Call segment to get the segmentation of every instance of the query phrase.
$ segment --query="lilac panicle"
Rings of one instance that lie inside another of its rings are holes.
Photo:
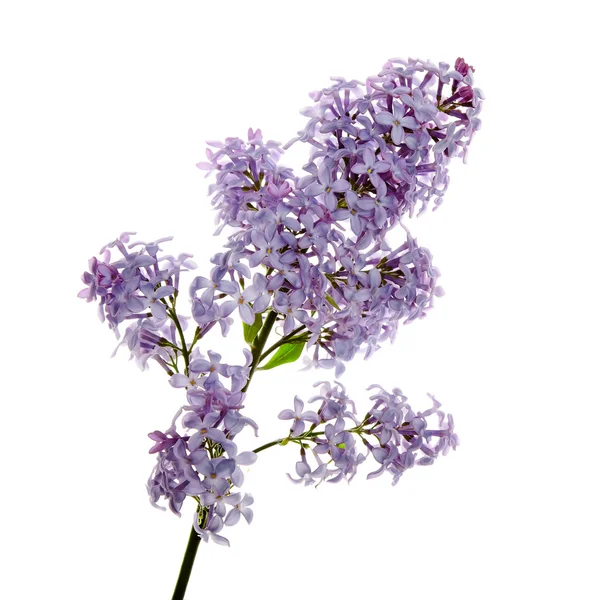
[[[252,421],[240,413],[246,395],[226,387],[219,378],[198,377],[188,388],[188,403],[179,410],[168,430],[164,432],[154,431],[148,435],[155,442],[149,452],[157,455],[157,462],[146,485],[152,504],[160,508],[159,500],[163,499],[177,516],[187,495],[196,498],[202,516],[208,525],[202,527],[198,515],[195,516],[195,528],[205,541],[211,540],[228,545],[227,539],[219,535],[223,524],[229,526],[237,523],[241,514],[249,524],[252,519],[252,511],[248,507],[253,501],[249,494],[243,497],[233,489],[243,486],[244,476],[241,467],[252,464],[256,459],[256,454],[246,451],[240,453],[233,440],[238,433],[248,425],[255,426]],[[210,361],[200,358],[194,361],[199,371],[228,375],[234,367],[222,364],[218,354],[210,353]],[[248,366],[239,366],[245,373],[246,381],[248,376]]]
[[[431,465],[438,456],[447,454],[450,449],[456,449],[460,441],[454,430],[454,419],[440,410],[440,403],[431,395],[432,407],[423,412],[415,412],[399,389],[395,388],[391,393],[376,385],[367,388],[376,391],[371,397],[373,405],[360,422],[357,417],[354,404],[348,397],[343,386],[339,383],[332,384],[319,382],[321,393],[310,399],[310,403],[321,403],[314,419],[315,412],[302,414],[303,402],[297,397],[295,401],[296,411],[287,410],[280,412],[279,419],[296,419],[285,444],[292,442],[300,445],[300,461],[296,463],[296,478],[289,474],[291,481],[307,485],[324,482],[337,482],[345,479],[349,481],[355,476],[358,466],[370,456],[379,467],[367,475],[368,480],[386,472],[390,473],[394,486],[406,470],[416,465]],[[316,467],[311,467],[307,458],[307,449],[311,454]],[[434,425],[428,417],[438,419]]]
[[[98,257],[91,257],[79,297],[98,304],[99,316],[120,339],[116,350],[124,345],[140,368],[145,369],[152,358],[167,374],[171,386],[185,391],[187,403],[178,411],[168,430],[149,433],[157,462],[147,483],[151,503],[179,514],[188,495],[198,503],[193,526],[203,540],[228,545],[222,528],[253,519],[253,496],[239,491],[244,481],[243,467],[256,461],[256,453],[238,450],[234,437],[248,426],[257,432],[257,424],[243,413],[249,379],[266,356],[277,358],[279,350],[306,349],[305,363],[315,368],[334,369],[337,378],[357,353],[369,358],[385,341],[394,341],[400,325],[423,319],[443,292],[431,253],[411,235],[404,221],[441,205],[448,187],[451,158],[466,158],[473,135],[479,128],[483,94],[473,86],[475,69],[460,57],[452,64],[393,58],[364,82],[334,77],[330,86],[310,94],[313,104],[301,112],[308,118],[305,126],[286,146],[265,139],[260,129],[249,129],[245,139],[230,137],[221,142],[210,142],[206,160],[196,165],[213,178],[209,190],[217,216],[217,234],[227,228],[225,247],[211,258],[212,268],[181,288],[180,275],[197,267],[190,254],[166,255],[161,248],[171,237],[150,242],[132,241],[133,232],[125,232],[102,248]],[[308,409],[297,396],[293,408],[281,411],[278,418],[291,422],[287,442],[299,444],[301,455],[291,479],[306,485],[352,479],[362,463],[368,460],[377,464],[369,479],[388,471],[394,484],[408,467],[429,464],[458,445],[452,417],[441,412],[439,403],[431,396],[432,408],[415,413],[400,391],[373,387],[372,407],[361,421],[342,384],[324,384],[310,403],[319,410]],[[244,336],[249,345],[243,364],[227,364],[220,355],[204,346],[208,334],[228,335],[236,318],[244,324]],[[300,175],[279,163],[286,148],[295,143],[308,144],[308,159]],[[272,327],[282,334],[277,343],[261,355]],[[392,242],[388,233],[398,225],[405,238]],[[181,290],[191,316],[181,315]]]

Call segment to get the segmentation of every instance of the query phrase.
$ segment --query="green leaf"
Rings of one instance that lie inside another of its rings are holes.
[[[243,322],[244,339],[248,344],[252,344],[254,340],[258,334],[262,326],[263,321],[262,318],[262,314],[257,314],[255,318],[255,323],[251,326]]]
[[[258,368],[261,370],[268,370],[283,364],[294,362],[301,356],[306,342],[302,341],[293,343],[287,343],[280,346],[274,355],[265,366]]]
[[[338,310],[341,310],[337,303],[336,302],[330,295],[326,295],[326,299],[332,306]]]

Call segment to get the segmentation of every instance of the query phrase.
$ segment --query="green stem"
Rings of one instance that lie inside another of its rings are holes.
[[[321,435],[324,435],[325,431],[314,431],[312,432],[307,432],[299,436],[295,437],[282,438],[275,440],[263,445],[258,448],[253,450],[254,454],[260,452],[276,445],[283,445],[283,442],[293,442],[297,443],[306,440],[310,440]],[[354,432],[354,430],[348,430]]]
[[[260,361],[262,352],[277,318],[278,314],[272,310],[267,316],[255,342],[252,347],[252,363],[248,379],[246,384],[242,391],[242,392],[246,392],[249,386],[255,371]]]
[[[275,440],[266,444],[252,451],[255,453],[261,452],[262,451],[279,444],[284,441],[284,438],[280,438],[282,439]]]
[[[179,575],[172,598],[172,600],[183,600],[184,598],[196,555],[201,539],[193,527],[192,527]],[[202,528],[206,526],[206,515],[205,513],[201,526]]]
[[[176,327],[180,337],[182,346],[181,351],[184,359],[185,365],[185,376],[189,375],[189,353],[186,342],[182,327],[177,316],[175,308],[167,311],[169,315],[173,321]]]
[[[159,343],[160,346],[165,347],[169,347],[182,353],[183,353],[182,349],[178,346],[172,343],[165,339],[165,340]]]
[[[190,354],[194,346],[200,339],[201,338],[200,333],[201,332],[200,327],[197,327],[194,334],[194,337],[189,347]]]

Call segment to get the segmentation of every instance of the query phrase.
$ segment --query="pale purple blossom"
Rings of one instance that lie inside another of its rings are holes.
[[[176,289],[172,286],[162,286],[155,289],[153,285],[149,283],[142,283],[139,287],[140,291],[145,297],[152,313],[154,317],[161,319],[165,319],[167,315],[166,306],[161,300],[173,294]],[[136,312],[141,309],[135,308]]]
[[[318,182],[312,183],[304,190],[307,195],[314,196],[325,195],[325,204],[329,210],[336,210],[338,201],[334,194],[344,192],[350,188],[349,182],[343,179],[332,180],[331,168],[324,162],[318,172]]]
[[[285,317],[283,330],[285,335],[289,335],[296,326],[296,320],[302,323],[306,322],[308,318],[307,312],[301,308],[305,301],[306,297],[305,293],[301,290],[296,290],[289,294],[281,292],[276,292],[273,302],[274,309]]]
[[[286,244],[282,236],[277,233],[277,226],[273,223],[266,226],[263,231],[252,229],[251,236],[252,243],[256,246],[256,250],[250,257],[248,262],[251,267],[255,267],[262,262],[268,266],[279,268],[281,264],[278,258],[279,250],[285,246]]]
[[[201,527],[198,522],[198,517],[196,513],[194,516],[194,528],[203,541],[207,542],[211,540],[218,545],[230,546],[229,541],[224,537],[218,534],[223,528],[223,520],[218,514],[213,514],[213,515],[205,528]]]
[[[290,431],[291,436],[297,436],[304,432],[307,421],[311,423],[316,424],[320,422],[319,416],[313,411],[303,411],[304,407],[304,403],[297,395],[294,401],[294,410],[286,409],[279,413],[278,418],[282,420],[293,420]]]
[[[404,140],[405,134],[404,129],[407,128],[413,130],[418,129],[419,124],[413,116],[405,116],[406,112],[406,107],[396,101],[393,104],[393,112],[383,111],[375,115],[375,121],[379,124],[387,127],[391,127],[391,135],[393,143],[399,146]]]
[[[216,292],[221,292],[229,294],[237,291],[236,283],[222,279],[224,274],[218,268],[214,268],[211,273],[211,279],[200,276],[195,278],[190,286],[190,296],[195,297],[198,290],[204,289],[204,292],[200,295],[200,299],[205,306],[209,308],[212,306],[214,296]]]
[[[255,502],[251,494],[244,494],[243,499],[241,493],[228,495],[225,499],[225,503],[232,505],[232,509],[228,513],[224,521],[224,525],[231,526],[237,524],[239,521],[242,515],[249,525],[253,518],[253,511],[249,507]]]
[[[199,358],[191,362],[189,366],[189,370],[198,373],[208,373],[208,375],[204,382],[205,384],[209,384],[217,380],[219,375],[226,377],[230,377],[230,369],[229,365],[222,363],[222,356],[214,351],[210,350],[208,352],[208,360],[203,358]]]
[[[411,95],[407,94],[401,95],[400,98],[406,106],[413,109],[415,119],[420,124],[425,124],[436,119],[438,112],[436,105],[426,96],[420,88],[414,88]]]
[[[360,174],[366,174],[374,185],[378,185],[381,180],[379,174],[390,170],[390,164],[376,159],[374,152],[369,148],[364,150],[362,155],[363,163],[357,163],[351,169],[353,173]]]
[[[226,441],[226,437],[223,431],[215,427],[221,419],[220,413],[209,413],[203,419],[194,412],[189,412],[182,418],[182,425],[189,429],[194,429],[197,431],[190,438],[188,442],[188,447],[191,452],[197,450],[206,438],[218,443],[222,443]]]
[[[263,312],[256,309],[251,303],[259,302],[261,306],[268,302],[268,297],[262,292],[254,286],[250,286],[242,290],[238,289],[229,295],[233,300],[222,303],[223,309],[227,315],[231,314],[237,307],[241,318],[243,322],[249,325],[253,325],[255,318],[255,312]]]

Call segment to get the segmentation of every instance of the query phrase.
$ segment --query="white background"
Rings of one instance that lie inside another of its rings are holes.
[[[305,122],[297,110],[310,103],[308,92],[328,85],[330,74],[365,80],[390,57],[405,56],[451,62],[459,55],[475,67],[476,85],[486,93],[482,130],[475,136],[467,164],[453,163],[449,190],[442,209],[408,224],[421,242],[432,250],[446,294],[426,319],[401,329],[396,345],[386,345],[370,361],[354,360],[342,379],[360,406],[367,407],[367,384],[398,385],[421,409],[432,391],[454,415],[462,446],[430,468],[413,469],[392,489],[387,478],[315,489],[293,486],[285,476],[296,460],[294,448],[269,449],[249,471],[245,488],[255,496],[255,521],[229,529],[231,549],[202,544],[187,597],[233,597],[295,600],[318,596],[469,599],[592,598],[597,594],[598,536],[598,319],[597,46],[592,41],[593,18],[582,2],[312,2],[121,2],[12,2],[0,9],[0,156],[3,246],[1,447],[3,452],[0,597],[10,599],[170,598],[191,525],[190,505],[181,520],[149,506],[144,485],[155,460],[148,455],[148,431],[166,428],[183,398],[156,369],[141,374],[124,354],[108,359],[117,341],[97,319],[94,307],[76,298],[87,259],[122,231],[135,230],[144,241],[175,234],[169,250],[194,252],[203,272],[223,241],[212,236],[213,218],[202,172],[193,165],[204,158],[205,140],[245,134],[248,127],[261,127],[266,138],[287,142]],[[289,366],[255,377],[246,409],[261,425],[260,442],[247,438],[247,449],[281,435],[286,426],[275,417],[298,394],[307,400],[313,382],[333,375]],[[303,162],[302,148],[283,161],[299,169]],[[242,341],[238,322],[230,336],[234,355]]]

